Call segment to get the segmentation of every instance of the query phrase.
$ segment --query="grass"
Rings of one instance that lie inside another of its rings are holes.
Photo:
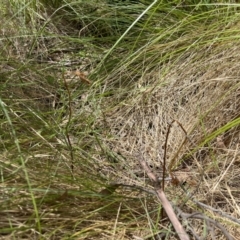
[[[239,4],[234,1],[172,1],[79,1],[11,1],[1,2],[2,22],[1,26],[0,103],[0,141],[1,211],[0,231],[1,239],[154,239],[163,235],[167,239],[177,239],[170,222],[161,220],[161,206],[155,196],[149,193],[153,188],[145,177],[136,156],[140,151],[153,171],[160,177],[165,144],[168,175],[175,175],[180,183],[184,183],[188,193],[179,186],[166,182],[165,192],[169,200],[186,213],[201,212],[205,218],[209,217],[221,223],[234,240],[239,238],[239,214],[239,126],[240,120],[239,89]],[[183,227],[195,229],[196,235],[211,239],[225,239],[224,234],[216,226],[209,232],[203,220],[189,218]],[[83,75],[75,74],[78,68]],[[113,183],[123,184],[115,188]],[[166,133],[170,131],[166,144]],[[86,82],[84,78],[90,79],[91,83]],[[192,199],[188,199],[189,194],[193,195]],[[175,120],[169,130],[169,124]],[[199,202],[206,206],[200,207]]]

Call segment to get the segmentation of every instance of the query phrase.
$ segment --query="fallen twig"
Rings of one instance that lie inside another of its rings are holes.
[[[185,231],[183,227],[179,221],[172,207],[165,194],[162,190],[161,188],[161,184],[157,177],[153,174],[148,166],[144,160],[141,154],[139,154],[139,160],[142,167],[148,176],[151,181],[153,182],[156,193],[167,215],[178,235],[181,240],[189,240],[189,237]]]
[[[193,214],[184,213],[180,208],[176,208],[180,216],[184,219],[192,218],[205,220],[205,221],[209,223],[208,225],[207,223],[207,228],[210,229],[210,226],[211,224],[220,229],[224,235],[228,240],[233,240],[233,239],[229,234],[227,231],[221,224],[214,220],[200,213],[191,213]]]
[[[240,220],[233,217],[229,215],[221,210],[219,210],[203,203],[196,200],[197,199],[192,198],[192,193],[190,196],[190,193],[184,188],[185,187],[181,185],[181,187],[187,195],[189,199],[200,207],[202,207],[218,214],[236,223],[240,224]]]

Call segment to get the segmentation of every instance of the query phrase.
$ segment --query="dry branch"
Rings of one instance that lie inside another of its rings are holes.
[[[162,190],[161,187],[160,182],[154,174],[153,174],[144,160],[141,154],[139,154],[140,163],[142,167],[148,176],[150,180],[154,183],[154,187],[157,195],[167,215],[178,235],[181,240],[189,240],[189,237],[185,231],[183,227],[179,221],[172,207],[165,194]]]
[[[197,212],[195,213],[190,214],[182,212],[179,208],[176,208],[179,214],[182,218],[186,220],[186,219],[190,218],[201,219],[207,222],[209,224],[205,225],[207,226],[207,230],[209,230],[211,224],[216,227],[220,229],[226,238],[228,240],[233,240],[233,239],[227,231],[221,224],[214,220],[208,217],[203,215],[203,214]]]

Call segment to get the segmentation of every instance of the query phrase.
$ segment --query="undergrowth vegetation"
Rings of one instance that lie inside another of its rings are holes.
[[[37,1],[3,0],[0,4],[1,21],[0,56],[0,150],[1,201],[0,239],[179,239],[170,222],[162,213],[162,207],[154,193],[154,187],[147,177],[139,162],[140,154],[147,163],[152,172],[160,178],[165,178],[165,193],[171,203],[190,239],[240,239],[240,192],[239,188],[240,176],[240,29],[240,4],[235,1],[210,0],[206,1],[110,0],[65,0]]]

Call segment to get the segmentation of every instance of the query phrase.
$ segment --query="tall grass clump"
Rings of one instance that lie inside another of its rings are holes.
[[[11,1],[0,2],[2,21],[1,27],[0,101],[1,145],[0,171],[1,181],[1,221],[0,234],[2,238],[61,239],[178,239],[170,222],[162,217],[162,208],[154,194],[154,190],[139,163],[139,153],[144,158],[150,168],[159,178],[163,177],[163,168],[166,168],[165,193],[175,209],[183,211],[186,219],[182,223],[190,238],[221,239],[238,239],[239,231],[239,149],[240,97],[239,64],[239,4],[235,1],[162,1],[155,0],[123,1],[100,0],[78,1]],[[200,212],[200,220],[190,216]],[[210,221],[212,230],[203,222]]]

